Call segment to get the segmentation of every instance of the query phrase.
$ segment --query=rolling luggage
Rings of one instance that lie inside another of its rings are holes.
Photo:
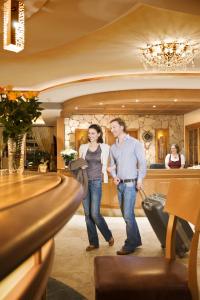
[[[157,237],[161,244],[162,248],[165,248],[166,236],[168,221],[169,217],[167,213],[163,211],[165,205],[166,197],[165,195],[157,193],[147,196],[144,191],[141,191],[141,195],[143,200],[142,202],[142,206],[147,217]],[[190,226],[188,222],[179,218],[178,217],[176,232],[176,242],[175,246],[176,250],[176,254],[180,257],[184,257],[185,253],[189,251],[191,240],[193,236],[193,231]]]

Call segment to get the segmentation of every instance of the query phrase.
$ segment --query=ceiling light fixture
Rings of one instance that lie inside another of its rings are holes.
[[[103,103],[104,102],[99,102],[99,106],[100,104],[102,107]]]
[[[3,6],[3,49],[15,52],[19,52],[23,50],[24,48],[24,23],[25,17],[24,8],[24,4],[23,0],[5,0]]]
[[[122,108],[125,108],[125,105],[121,105]]]
[[[171,70],[175,70],[181,68],[186,69],[186,65],[190,64],[194,65],[194,59],[196,55],[200,52],[200,44],[193,41],[173,40],[175,41],[163,41],[157,42],[150,44],[146,44],[145,47],[140,49],[140,57],[146,69],[149,66],[154,68],[154,67],[164,71]]]
[[[153,108],[156,108],[156,105],[153,105]]]
[[[136,98],[135,102],[139,102],[138,98],[137,100]]]
[[[78,110],[80,108],[77,106],[76,105],[75,110]]]
[[[174,99],[174,102],[177,102],[178,100],[179,99]]]

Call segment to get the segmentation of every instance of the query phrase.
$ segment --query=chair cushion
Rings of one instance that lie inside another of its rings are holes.
[[[185,266],[175,261],[170,261],[163,257],[155,257],[117,256],[104,256],[95,258],[95,286],[96,300],[128,300],[132,299],[141,300],[192,300],[191,295],[187,285],[187,270]]]

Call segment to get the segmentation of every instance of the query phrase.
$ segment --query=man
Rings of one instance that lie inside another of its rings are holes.
[[[127,239],[125,241],[124,246],[116,253],[119,255],[125,255],[134,252],[137,247],[142,245],[141,238],[134,214],[134,210],[136,195],[136,189],[141,189],[143,179],[146,173],[146,163],[143,145],[136,139],[126,134],[126,125],[124,121],[120,118],[116,118],[111,121],[111,131],[116,139],[116,143],[111,146],[110,153],[110,171],[118,190],[118,195],[119,203],[126,226]]]

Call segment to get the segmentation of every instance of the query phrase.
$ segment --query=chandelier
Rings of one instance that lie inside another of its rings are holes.
[[[169,70],[182,69],[180,68],[186,69],[186,65],[190,64],[194,65],[194,57],[200,52],[199,44],[194,42],[188,41],[175,41],[177,40],[169,42],[158,42],[146,45],[146,47],[140,49],[140,56],[145,68],[148,66],[157,68],[161,70]]]
[[[24,5],[23,0],[4,0],[3,9],[3,48],[10,51],[19,52],[23,50],[24,48],[24,18],[25,20]]]

